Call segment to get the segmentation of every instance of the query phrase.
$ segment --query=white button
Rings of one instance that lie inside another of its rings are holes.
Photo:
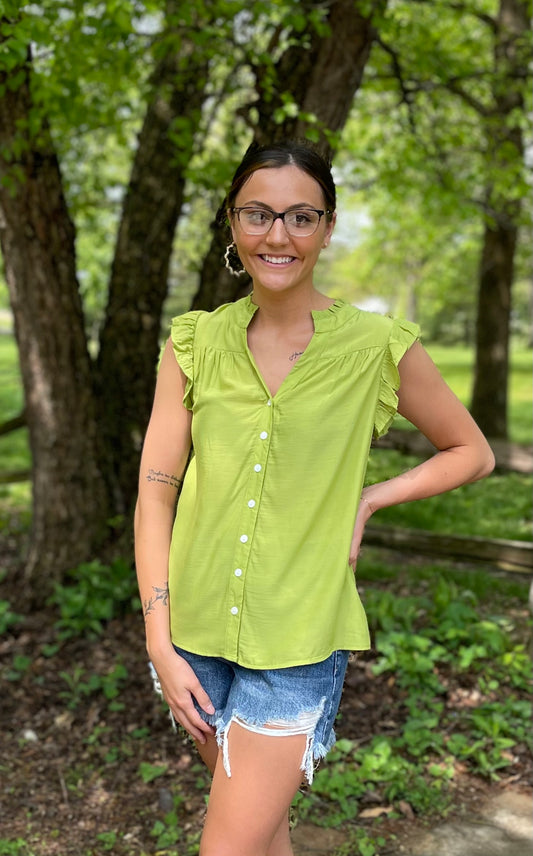
[[[242,576],[243,570],[239,568],[236,568],[234,572],[235,576],[239,577]]]
[[[244,534],[240,536],[240,540],[242,543],[246,543],[248,540],[248,536]]]
[[[248,501],[248,506],[251,508],[255,507],[256,503],[255,500],[252,499]]]
[[[254,466],[254,470],[257,472],[260,472],[262,468],[263,467],[259,464],[257,464]]]
[[[260,437],[262,440],[267,439],[268,435],[269,434],[265,431],[264,431],[260,433]]]
[[[238,614],[238,608],[234,606],[230,610],[231,614],[236,615]]]
[[[272,405],[272,401],[269,399],[267,402],[267,406],[271,406]]]

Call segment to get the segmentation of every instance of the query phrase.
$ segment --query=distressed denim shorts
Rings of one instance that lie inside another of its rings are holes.
[[[257,670],[246,668],[224,659],[193,654],[175,646],[176,652],[189,663],[215,707],[215,714],[208,715],[194,702],[203,720],[216,728],[217,740],[223,751],[223,760],[226,773],[231,776],[228,742],[228,733],[233,721],[251,731],[274,737],[291,736],[305,733],[307,740],[301,766],[309,783],[312,784],[314,764],[324,757],[335,742],[334,723],[339,706],[350,651],[336,651],[320,663],[268,670]]]

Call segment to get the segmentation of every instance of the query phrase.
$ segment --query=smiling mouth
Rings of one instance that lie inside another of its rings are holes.
[[[272,256],[264,254],[260,256],[262,259],[270,264],[281,265],[290,263],[294,261],[294,257],[288,256]]]

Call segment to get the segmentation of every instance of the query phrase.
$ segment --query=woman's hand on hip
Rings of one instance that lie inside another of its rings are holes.
[[[349,560],[349,564],[355,573],[357,561],[360,554],[360,550],[365,526],[368,520],[372,516],[373,510],[368,500],[361,496],[355,523],[350,549]]]

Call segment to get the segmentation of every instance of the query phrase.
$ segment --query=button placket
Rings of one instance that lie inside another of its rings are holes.
[[[243,511],[237,536],[238,540],[234,558],[235,563],[231,569],[227,595],[228,621],[226,636],[229,650],[234,651],[232,656],[237,657],[245,591],[246,578],[263,487],[270,448],[274,410],[273,402],[270,398],[264,402],[264,407],[260,413],[259,426],[256,430],[256,440],[252,447],[252,463],[246,491],[242,501]]]

